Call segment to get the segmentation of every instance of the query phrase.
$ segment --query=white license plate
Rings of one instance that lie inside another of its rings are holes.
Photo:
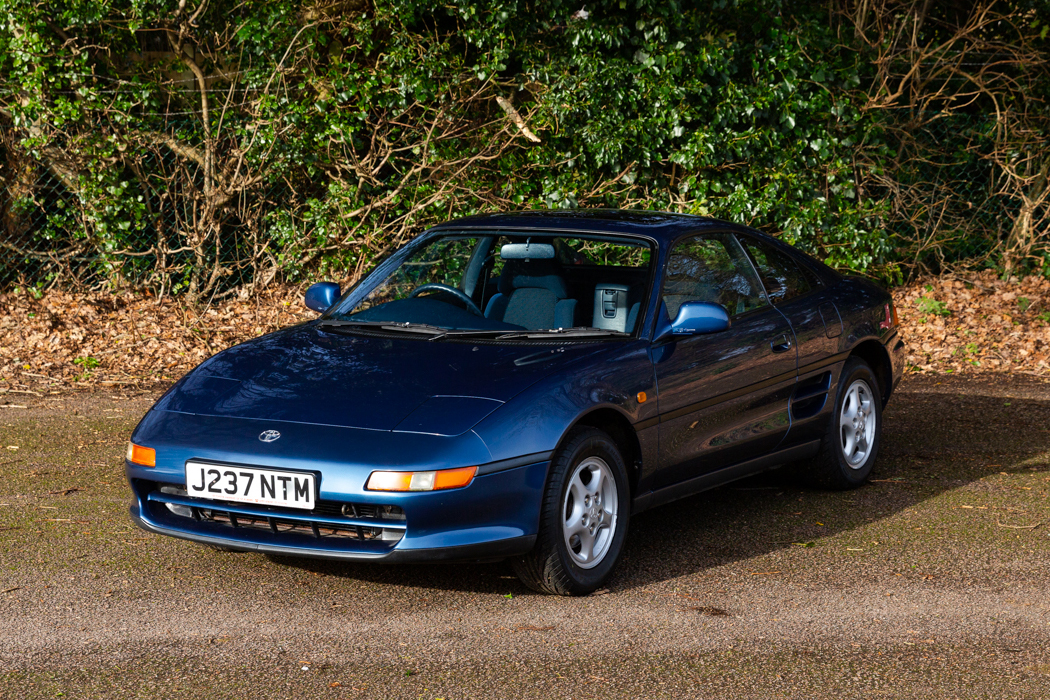
[[[313,509],[315,505],[316,484],[314,474],[307,473],[211,464],[189,461],[186,465],[186,479],[188,496],[193,497],[304,509]]]

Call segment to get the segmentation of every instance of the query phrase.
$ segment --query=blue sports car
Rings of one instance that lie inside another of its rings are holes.
[[[790,462],[818,487],[849,490],[866,482],[878,454],[882,410],[901,376],[904,352],[890,295],[868,280],[846,276],[753,229],[707,218],[640,211],[591,210],[478,216],[435,226],[387,259],[344,294],[335,283],[315,283],[304,300],[321,317],[230,348],[205,361],[175,384],[140,421],[127,448],[126,472],[133,494],[131,517],[144,529],[225,549],[333,559],[384,562],[509,558],[522,581],[538,592],[583,595],[603,585],[618,561],[632,514]]]

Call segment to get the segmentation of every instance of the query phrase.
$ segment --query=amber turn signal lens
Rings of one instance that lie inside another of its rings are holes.
[[[639,392],[636,397],[639,404],[644,403],[647,401],[647,394],[644,392]]]
[[[127,460],[135,464],[148,467],[156,467],[156,454],[154,449],[141,446],[129,442],[126,456]]]
[[[464,468],[445,470],[435,472],[434,490],[457,488],[463,487],[469,484],[476,474],[477,467],[467,467]]]
[[[470,483],[476,474],[477,467],[466,467],[454,469],[422,472],[400,472],[378,471],[372,473],[366,484],[366,489],[376,491],[411,491],[415,492],[440,490],[464,487]]]

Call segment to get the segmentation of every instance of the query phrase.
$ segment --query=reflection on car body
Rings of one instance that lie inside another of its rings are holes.
[[[132,435],[125,471],[133,492],[132,519],[150,531],[229,549],[347,560],[396,561],[508,558],[523,582],[540,591],[583,594],[605,583],[618,560],[632,514],[789,462],[807,462],[803,475],[822,488],[853,488],[866,482],[877,457],[882,409],[902,374],[902,347],[889,294],[870,281],[844,276],[758,231],[711,219],[673,214],[595,210],[478,216],[436,226],[387,259],[345,293],[334,283],[316,283],[305,296],[321,318],[226,349],[187,374],[146,414]],[[281,478],[294,485],[287,498],[258,490]]]

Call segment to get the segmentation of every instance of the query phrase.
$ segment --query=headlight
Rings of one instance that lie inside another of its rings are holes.
[[[477,467],[466,467],[462,468],[434,471],[411,472],[374,471],[369,477],[366,483],[366,489],[376,491],[431,491],[465,487],[471,482],[477,472]]]

